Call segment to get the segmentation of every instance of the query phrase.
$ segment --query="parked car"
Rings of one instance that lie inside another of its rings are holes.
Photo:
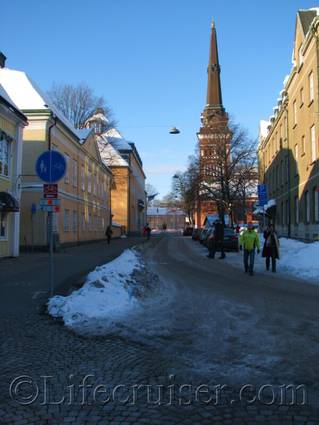
[[[194,228],[196,229],[193,229],[192,235],[192,239],[198,241],[200,236],[201,230],[203,229],[199,228]]]
[[[204,227],[202,230],[200,234],[199,241],[202,245],[203,244],[206,238],[208,231],[209,231],[213,228],[210,226],[208,227]]]
[[[239,240],[238,242],[239,237],[238,236],[233,229],[229,228],[225,228],[224,231],[224,250],[227,251],[233,251],[238,252],[239,248]],[[207,247],[209,242],[208,239],[212,234],[213,233],[211,230],[210,232],[206,239],[205,244]],[[218,243],[217,248],[217,252],[220,248],[220,243]]]
[[[186,227],[183,232],[183,236],[192,236],[193,230],[194,230],[193,227]]]

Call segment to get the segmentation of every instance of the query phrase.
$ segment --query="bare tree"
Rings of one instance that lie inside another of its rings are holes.
[[[186,172],[178,172],[174,175],[173,180],[173,191],[177,196],[179,200],[181,208],[184,210],[188,217],[190,225],[194,223],[194,216],[196,205],[198,191],[199,177],[199,161],[198,156],[190,156],[188,166]]]
[[[111,108],[106,104],[105,99],[101,96],[95,96],[93,89],[85,83],[81,83],[77,85],[62,83],[54,83],[48,93],[53,103],[74,126],[76,128],[83,128],[87,119],[91,117],[98,108],[102,108],[108,121],[106,129],[116,127]]]
[[[238,125],[230,124],[229,133],[223,128],[215,133],[221,137],[216,137],[216,141],[211,145],[209,154],[206,160],[205,153],[201,155],[200,168],[199,195],[201,199],[211,200],[216,203],[221,221],[224,221],[225,213],[231,211],[233,205],[242,195],[239,190],[247,189],[249,184],[249,180],[252,176],[252,172],[256,156],[256,143],[248,138],[247,132]]]
[[[147,182],[145,186],[145,190],[147,194],[147,196],[148,206],[152,206],[154,202],[155,197],[158,195],[158,191],[157,190],[152,184],[148,183]]]

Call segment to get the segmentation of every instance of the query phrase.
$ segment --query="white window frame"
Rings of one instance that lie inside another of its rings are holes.
[[[6,178],[10,178],[11,174],[11,158],[12,142],[8,141],[4,136],[0,141],[0,161],[2,164],[2,168],[0,171],[0,176],[2,176]],[[4,145],[6,145],[6,159],[4,156]],[[6,174],[4,173],[5,165],[7,166],[8,173]]]
[[[311,103],[314,99],[314,75],[313,71],[311,71],[308,77],[309,85],[309,103]]]
[[[2,213],[0,213],[0,226],[4,229],[4,233],[5,234],[1,235],[1,227],[0,230],[0,241],[7,241],[8,239],[8,214]]]
[[[70,230],[70,210],[68,209],[64,209],[64,232],[69,232]]]
[[[310,222],[310,198],[309,191],[306,191],[305,194],[305,214],[306,224],[309,224]]]
[[[77,160],[73,159],[73,187],[75,187],[76,188],[78,184],[78,175],[77,173],[78,169],[77,165]]]
[[[314,125],[310,128],[311,146],[311,162],[314,162],[317,158],[317,153],[316,138],[315,125]]]
[[[72,215],[72,231],[74,234],[77,230],[77,211],[75,210],[73,210]]]
[[[70,156],[66,153],[63,155],[65,156],[66,164],[66,172],[64,178],[64,182],[67,184],[69,184],[70,180],[70,175],[69,177],[70,172],[69,168],[70,164]]]

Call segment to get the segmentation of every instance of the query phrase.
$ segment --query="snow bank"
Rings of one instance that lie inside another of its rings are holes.
[[[319,284],[319,242],[307,243],[291,239],[283,238],[279,238],[280,246],[280,258],[277,264],[277,270],[278,274],[284,273],[284,274],[310,281]],[[261,245],[261,253],[255,256],[255,270],[258,272],[265,272],[265,258],[261,256],[264,240],[263,236],[259,234]],[[239,267],[243,267],[242,254],[228,253],[227,254],[226,260]]]
[[[133,295],[130,285],[132,279],[131,274],[136,269],[140,269],[143,267],[139,255],[133,250],[125,250],[122,255],[111,262],[97,268],[87,276],[86,282],[82,288],[65,297],[63,296],[55,296],[48,301],[48,312],[54,317],[61,317],[66,325],[71,327],[90,319],[100,319],[107,318],[112,321],[126,314],[138,305],[138,301]]]
[[[280,248],[281,258],[279,262],[279,267],[296,276],[305,279],[316,280],[319,284],[319,242],[305,243],[291,239],[281,238],[280,241]]]

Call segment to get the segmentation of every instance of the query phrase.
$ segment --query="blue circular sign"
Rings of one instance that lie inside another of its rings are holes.
[[[51,150],[45,152],[39,156],[36,162],[36,173],[41,180],[49,183],[53,183],[59,181],[64,175],[66,171],[66,166],[67,166],[65,158],[62,154],[57,151]]]

